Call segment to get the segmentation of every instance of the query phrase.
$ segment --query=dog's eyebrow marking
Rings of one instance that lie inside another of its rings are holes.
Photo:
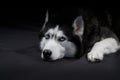
[[[49,31],[50,33],[51,31],[51,38],[57,39],[57,35],[59,31],[58,32],[59,28],[59,25],[55,25],[57,26]]]
[[[54,32],[57,33],[59,29],[59,25],[56,25],[55,29],[54,27]]]
[[[49,29],[51,30],[48,30],[46,34],[54,34],[53,29]]]

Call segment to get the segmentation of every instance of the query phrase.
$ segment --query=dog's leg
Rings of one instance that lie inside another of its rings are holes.
[[[117,40],[113,38],[107,38],[105,39],[104,39],[100,41],[95,43],[91,50],[87,55],[88,60],[92,62],[100,61],[103,60],[105,54],[115,53],[120,47]]]

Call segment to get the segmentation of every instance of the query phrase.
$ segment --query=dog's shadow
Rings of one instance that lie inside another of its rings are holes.
[[[45,61],[42,59],[38,60],[41,62],[38,62],[44,64],[57,65],[66,65],[71,64],[82,63],[80,64],[84,63],[88,63],[88,62],[84,56],[83,56],[79,58],[75,58],[65,57],[64,58],[53,61]]]
[[[41,64],[45,63],[43,64],[67,64],[79,62],[84,63],[92,63],[88,61],[86,55],[81,56],[83,57],[75,58],[65,57],[62,59],[57,60],[53,61],[43,61],[45,60],[41,59],[41,56],[40,51],[36,45],[34,46],[32,46],[25,49],[21,49],[16,51],[17,54],[18,52],[18,54],[26,56],[34,61],[40,63]],[[120,51],[120,49],[117,53],[116,51],[117,56],[119,56],[120,54],[119,55]],[[105,58],[108,58],[108,59],[110,58],[105,56]],[[113,56],[110,57],[111,59],[112,57]],[[110,54],[113,55],[115,54]],[[113,58],[115,57],[114,55]],[[96,62],[99,63],[101,62]],[[110,56],[110,55],[109,54],[109,56]],[[108,61],[109,60],[107,60],[107,61]],[[106,60],[106,59],[105,59],[105,60]]]
[[[18,54],[23,55],[29,57],[37,62],[41,63],[45,63],[46,65],[46,63],[50,64],[48,63],[53,64],[62,64],[67,63],[65,64],[70,63],[80,60],[79,59],[67,57],[62,58],[64,59],[60,59],[53,61],[46,61],[42,59],[41,58],[41,53],[39,52],[41,52],[35,44],[35,46],[29,47],[25,49],[21,49],[16,51],[16,53],[20,53]]]

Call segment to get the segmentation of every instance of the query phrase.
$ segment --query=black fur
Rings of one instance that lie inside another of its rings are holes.
[[[49,21],[46,25],[46,26],[45,30],[40,32],[40,38],[44,36],[44,34],[48,29],[57,26],[55,25],[59,25],[61,30],[65,33],[69,40],[70,41],[74,43],[77,47],[77,52],[75,56],[78,58],[82,56],[83,54],[88,53],[96,42],[100,41],[102,37],[104,38],[111,37],[116,38],[114,39],[118,40],[115,34],[106,27],[111,26],[110,24],[110,20],[108,20],[107,16],[106,11],[102,11],[94,9],[85,9],[81,8],[83,9],[77,8],[57,8],[59,9],[54,8],[50,8],[48,9],[49,13]],[[83,40],[81,41],[79,37],[73,34],[73,30],[72,26],[73,22],[77,16],[81,16],[80,15],[82,16],[85,24],[84,26],[85,30],[84,28],[84,33],[82,38]]]
[[[76,48],[77,51],[75,56],[76,58],[80,58],[83,54],[82,47],[82,43],[80,41],[79,37],[73,34],[73,29],[71,25],[66,25],[68,24],[64,25],[66,24],[62,25],[64,24],[59,24],[59,28],[62,32],[63,30],[63,32],[67,37],[69,41],[73,42],[76,46],[77,50]],[[39,38],[40,42],[41,40],[41,38],[44,37],[45,33],[49,30],[48,29],[56,27],[57,24],[53,23],[53,24],[49,22],[46,24],[46,25],[45,29],[42,31],[40,31]],[[80,53],[80,54],[79,55],[79,53]]]

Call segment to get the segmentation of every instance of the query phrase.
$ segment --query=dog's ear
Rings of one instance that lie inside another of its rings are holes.
[[[48,9],[46,12],[45,19],[44,23],[40,31],[44,30],[45,27],[47,22],[48,22],[49,16]]]
[[[82,37],[82,36],[84,32],[84,21],[82,16],[78,16],[74,21],[73,23],[74,33],[74,34],[80,36],[78,37]]]

